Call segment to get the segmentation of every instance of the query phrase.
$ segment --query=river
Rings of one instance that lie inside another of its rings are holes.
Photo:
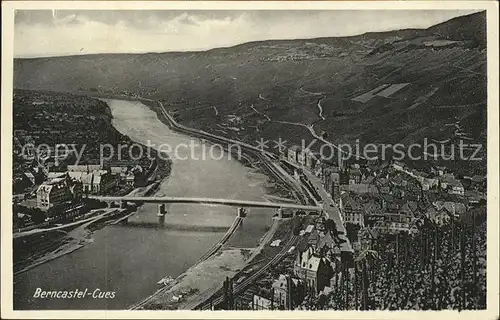
[[[123,309],[156,291],[158,280],[167,275],[177,277],[189,268],[209,249],[219,241],[236,216],[236,208],[219,206],[172,204],[167,206],[168,213],[164,225],[160,224],[157,215],[157,205],[145,204],[129,220],[128,224],[111,225],[95,232],[92,243],[74,252],[43,264],[15,277],[14,282],[14,309]],[[252,168],[248,168],[217,149],[212,149],[214,157],[210,157],[209,148],[196,147],[191,150],[183,146],[200,145],[200,141],[172,131],[157,118],[156,114],[140,102],[120,100],[107,100],[113,115],[113,124],[117,130],[139,143],[155,145],[168,144],[173,163],[170,177],[161,183],[158,194],[169,196],[204,197],[250,200],[265,200],[267,178]],[[243,224],[235,233],[229,244],[234,247],[255,247],[270,225],[273,212],[269,209],[252,209]],[[32,298],[37,288],[45,290],[87,290],[115,291],[114,299],[93,299],[89,296],[82,299],[48,299]]]

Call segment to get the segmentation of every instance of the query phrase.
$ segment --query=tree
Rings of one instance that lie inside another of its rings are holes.
[[[476,235],[476,223],[475,210],[472,210],[472,256],[473,254],[472,261],[472,290],[473,308],[477,307],[477,264]]]
[[[317,306],[317,307],[319,310],[323,310],[327,304],[327,299],[326,295],[322,294],[318,297]]]
[[[431,271],[431,289],[430,300],[431,298],[430,308],[435,309],[436,309],[435,292],[435,272],[438,256],[438,228],[435,224],[433,229],[434,235],[434,248],[432,256]]]
[[[368,288],[369,284],[368,273],[368,261],[371,260],[372,262],[380,259],[378,252],[374,250],[368,249],[363,249],[355,260],[355,264],[360,263],[362,268],[362,281],[363,287],[362,306],[362,310],[368,310]]]
[[[348,269],[346,264],[344,263],[344,272],[345,279],[344,283],[345,287],[344,306],[346,307],[344,307],[347,311],[349,308],[349,287],[350,277]]]
[[[36,224],[39,224],[45,222],[46,217],[46,213],[40,209],[38,208],[34,208],[30,213],[32,221]]]
[[[329,232],[334,232],[336,231],[335,222],[331,219],[327,219],[325,223],[325,228],[326,230],[324,231]]]
[[[462,219],[461,223],[460,244],[460,252],[461,250],[460,259],[460,276],[461,290],[460,305],[460,309],[458,310],[464,310],[466,307],[465,283],[465,263],[466,265],[465,256],[466,252],[465,243],[465,223],[463,219]]]
[[[356,260],[354,263],[354,280],[355,298],[355,310],[357,310],[359,309],[358,298],[359,294],[358,289],[358,274],[357,276],[358,270],[358,264]]]
[[[303,220],[304,220],[302,216],[300,216],[296,215],[293,219],[292,221],[293,229],[293,234],[295,235],[299,235],[301,229],[303,225]]]

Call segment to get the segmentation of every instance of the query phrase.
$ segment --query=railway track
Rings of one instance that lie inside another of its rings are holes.
[[[197,264],[206,260],[216,253],[229,238],[236,228],[241,224],[242,218],[238,217],[233,221],[233,223],[228,230],[221,240],[201,257],[196,264]],[[149,297],[138,303],[130,307],[129,306],[129,310],[136,310],[150,302],[153,298],[166,291],[171,288],[173,284],[160,289]]]
[[[264,266],[245,280],[233,288],[233,294],[235,295],[240,294],[244,290],[267,271],[271,267],[279,263],[282,259],[287,253],[290,248],[297,242],[298,236],[293,235],[290,239],[280,252],[275,256]],[[210,309],[211,305],[216,306],[223,302],[223,298],[224,297],[220,296],[208,303],[205,302],[195,307],[194,309],[205,310]]]
[[[303,204],[308,204],[309,202],[306,197],[303,193],[301,189],[297,187],[294,183],[283,177],[281,172],[278,171],[272,163],[272,159],[266,159],[264,155],[257,155],[263,164],[269,172],[281,182],[292,190],[293,190],[293,193],[298,200]]]
[[[216,253],[227,241],[241,223],[242,222],[242,218],[241,217],[237,217],[233,222],[233,223],[220,241],[215,245],[200,258],[196,264],[197,264],[206,260]]]

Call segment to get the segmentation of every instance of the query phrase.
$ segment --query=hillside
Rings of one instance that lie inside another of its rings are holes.
[[[107,164],[123,165],[124,163],[128,165],[139,164],[146,167],[150,165],[151,160],[145,155],[140,155],[134,150],[130,156],[128,148],[118,149],[118,145],[129,146],[133,143],[130,138],[120,133],[111,123],[112,117],[110,108],[105,102],[85,96],[51,92],[47,91],[42,92],[23,90],[15,90],[13,103],[13,188],[15,193],[21,193],[33,187],[25,178],[24,172],[31,172],[34,165],[34,159],[31,155],[29,144],[36,146],[39,152],[46,155],[48,159],[42,160],[43,166],[54,171],[65,169],[66,165],[73,164],[100,164],[103,159],[99,159],[101,154],[108,159]],[[159,158],[158,175],[165,175],[169,173],[170,165],[164,158]],[[110,154],[106,147],[101,150],[100,146],[105,144],[115,146],[115,150],[120,150],[120,155],[118,152]],[[151,155],[156,156],[157,152],[151,149]],[[65,151],[69,152],[69,156],[64,156]],[[122,187],[121,191],[129,190]]]
[[[324,132],[328,140],[337,143],[353,143],[359,138],[361,143],[412,143],[426,138],[453,143],[457,137],[467,136],[467,143],[482,143],[486,148],[486,12],[456,18],[424,30],[414,29],[365,34],[353,37],[251,42],[233,47],[199,52],[94,55],[15,60],[14,84],[16,88],[76,92],[76,91],[133,94],[162,101],[181,123],[255,144],[256,139],[281,137],[290,143],[299,143],[301,138],[312,139],[308,129],[302,126],[313,124],[317,133]],[[464,172],[485,172],[485,162],[466,161],[452,164]],[[395,93],[376,91],[371,95],[363,95],[381,85],[406,84]]]

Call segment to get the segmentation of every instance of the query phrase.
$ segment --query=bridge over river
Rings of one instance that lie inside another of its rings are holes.
[[[125,208],[128,203],[158,203],[158,216],[162,217],[166,215],[165,204],[172,203],[198,204],[211,205],[217,205],[232,206],[242,208],[265,208],[286,209],[290,209],[306,211],[311,211],[320,213],[323,211],[323,207],[317,206],[301,205],[292,203],[280,203],[260,201],[239,200],[231,199],[219,199],[199,197],[162,197],[128,196],[90,196],[87,198],[105,202],[112,203],[116,202],[120,203],[120,207]],[[244,211],[240,209],[239,214],[241,215]]]

